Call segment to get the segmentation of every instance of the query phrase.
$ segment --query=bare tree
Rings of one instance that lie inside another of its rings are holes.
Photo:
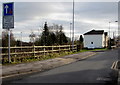
[[[29,34],[30,40],[30,42],[34,45],[36,35],[35,35],[33,31],[32,30],[30,36]]]

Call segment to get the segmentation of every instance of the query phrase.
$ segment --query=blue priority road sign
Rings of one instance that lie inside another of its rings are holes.
[[[15,3],[4,3],[3,6],[3,16],[14,16],[14,5],[13,4]]]
[[[3,29],[9,29],[14,28],[14,2],[10,3],[3,3]]]

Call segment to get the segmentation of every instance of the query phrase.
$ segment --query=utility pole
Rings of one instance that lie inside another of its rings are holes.
[[[74,0],[73,1],[73,21],[72,25],[73,27],[72,40],[72,52],[74,49]]]

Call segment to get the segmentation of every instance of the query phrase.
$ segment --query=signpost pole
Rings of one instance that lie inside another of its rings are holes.
[[[10,29],[8,29],[8,57],[9,63],[11,63],[10,50]]]

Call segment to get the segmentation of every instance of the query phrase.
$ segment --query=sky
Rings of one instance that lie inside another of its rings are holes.
[[[72,21],[72,6],[73,6],[71,1],[65,2],[43,2],[37,2],[31,1],[33,2],[24,2],[28,0],[24,0],[23,2],[14,2],[14,29],[11,29],[15,37],[15,39],[21,39],[21,31],[22,33],[22,40],[28,42],[29,42],[29,34],[33,31],[37,37],[42,30],[42,27],[47,20],[48,26],[50,26],[54,24],[62,25],[64,29],[64,31],[67,37],[71,36],[70,35],[70,24]],[[118,2],[96,2],[90,1],[92,2],[81,2],[77,1],[76,0],[74,9],[75,9],[74,13],[75,19],[75,25],[74,29],[75,33],[75,39],[78,39],[80,35],[82,35],[87,32],[93,29],[98,30],[103,30],[106,32],[110,31],[109,30],[109,22],[111,22],[110,24],[111,34],[110,34],[112,38],[113,32],[117,35],[118,25],[119,24],[114,21],[118,21]],[[2,26],[2,12],[0,12],[0,26],[1,31],[3,31]],[[2,9],[2,3],[4,2],[0,2],[0,11],[4,11]]]

